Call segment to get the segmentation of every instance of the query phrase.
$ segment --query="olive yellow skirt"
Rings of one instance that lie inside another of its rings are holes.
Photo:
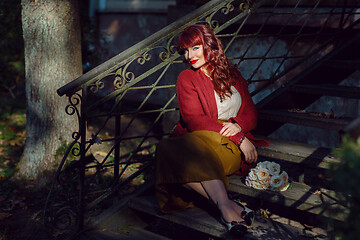
[[[177,193],[177,187],[189,182],[198,182],[216,179],[222,180],[227,189],[229,184],[228,176],[236,172],[241,167],[241,152],[237,146],[227,137],[222,136],[218,133],[209,131],[196,131],[177,137],[164,139],[158,143],[156,150],[156,162],[155,166],[156,174],[156,193],[159,204],[162,210],[166,212],[181,209],[192,206],[192,203],[187,201]]]

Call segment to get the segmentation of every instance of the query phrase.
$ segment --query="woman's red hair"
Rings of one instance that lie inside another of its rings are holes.
[[[203,45],[204,55],[206,63],[205,67],[211,78],[214,86],[215,91],[219,94],[221,99],[224,99],[225,96],[232,96],[231,87],[234,83],[233,79],[241,76],[240,73],[234,65],[232,65],[225,55],[221,41],[216,37],[214,32],[211,28],[206,25],[191,25],[186,28],[179,36],[178,40],[179,48],[182,49],[186,49],[192,47],[196,45]]]

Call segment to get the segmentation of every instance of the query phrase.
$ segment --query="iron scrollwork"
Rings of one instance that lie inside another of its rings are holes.
[[[115,79],[113,83],[116,90],[122,87],[127,82],[129,82],[136,78],[133,72],[126,72],[126,69],[129,64],[133,62],[129,62],[123,69],[122,67],[117,70],[115,74]]]
[[[250,9],[251,4],[251,0],[246,0],[248,1],[239,4],[239,9],[244,12],[245,11],[250,11],[251,7]]]
[[[222,14],[227,15],[235,10],[235,7],[232,0],[232,2],[227,3],[226,5],[217,11],[212,12],[209,16],[206,17],[204,21],[216,32],[217,32],[217,28],[221,27],[220,26],[220,24],[218,20],[213,19],[215,14],[220,11],[221,11]],[[246,1],[239,4],[239,7],[238,7],[241,12],[246,12],[250,13],[251,9],[251,0],[246,0]]]
[[[178,49],[176,45],[171,45],[172,42],[175,36],[175,35],[170,38],[169,38],[167,42],[166,47],[164,47],[165,51],[161,52],[159,55],[160,60],[164,62],[165,61],[171,57],[175,54],[178,53]]]
[[[130,82],[135,79],[135,74],[132,72],[127,72],[127,69],[131,63],[133,63],[136,59],[138,64],[143,65],[147,62],[151,60],[151,55],[146,51],[139,56],[131,60],[123,66],[117,69],[117,70],[115,73],[115,78],[113,84],[116,90],[122,87],[127,83]]]
[[[229,3],[225,6],[225,7],[221,9],[221,12],[225,15],[226,15],[230,12],[232,12],[235,8],[233,4]]]
[[[141,65],[145,64],[145,62],[150,60],[151,59],[151,55],[147,52],[144,53],[140,56],[138,57],[137,62]]]
[[[65,112],[69,115],[73,115],[75,113],[77,114],[78,120],[80,116],[79,111],[77,107],[81,102],[82,98],[80,94],[76,93],[70,96],[69,97],[69,102],[70,104],[65,107]]]
[[[98,92],[100,88],[101,89],[105,88],[104,87],[104,84],[101,79],[94,82],[94,83],[89,86],[91,92],[94,93]]]

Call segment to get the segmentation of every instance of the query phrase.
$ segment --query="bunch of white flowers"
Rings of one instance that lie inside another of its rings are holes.
[[[288,174],[284,171],[280,174],[280,165],[274,162],[265,161],[263,162],[259,162],[256,167],[251,169],[248,175],[245,180],[246,185],[253,188],[263,190],[267,189],[275,191],[286,191],[289,186],[288,178]]]

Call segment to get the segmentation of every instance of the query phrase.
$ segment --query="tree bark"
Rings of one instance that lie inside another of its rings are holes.
[[[22,0],[22,21],[25,56],[25,70],[27,107],[26,120],[26,138],[24,151],[18,166],[17,177],[36,178],[45,171],[50,171],[57,167],[59,161],[55,156],[58,149],[66,143],[72,141],[71,135],[77,128],[77,120],[74,116],[70,116],[65,113],[65,108],[68,103],[68,99],[57,95],[56,90],[82,74],[81,51],[81,41],[80,26],[77,0]]]

